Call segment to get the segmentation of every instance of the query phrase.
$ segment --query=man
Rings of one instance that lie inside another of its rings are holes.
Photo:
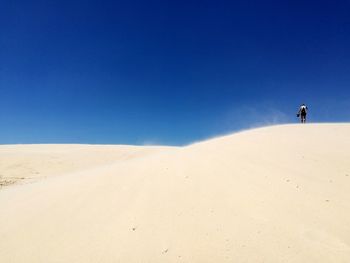
[[[300,117],[301,121],[301,123],[305,123],[306,121],[306,117],[308,109],[308,107],[304,104],[302,104],[299,109],[299,112],[297,113],[297,117]]]

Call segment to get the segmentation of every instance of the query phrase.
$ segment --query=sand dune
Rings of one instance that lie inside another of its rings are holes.
[[[0,188],[0,262],[197,262],[350,262],[350,124],[311,124],[307,125],[285,125],[256,129],[214,139],[184,147],[151,147],[58,145],[0,146],[0,175],[16,183]]]
[[[171,147],[148,147],[126,146],[122,145],[114,146],[88,145],[7,145],[5,146],[0,146],[0,187],[13,184],[33,182],[44,178],[69,173],[88,170],[118,162],[122,162],[147,155]]]

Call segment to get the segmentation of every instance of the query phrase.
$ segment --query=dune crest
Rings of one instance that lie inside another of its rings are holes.
[[[0,262],[201,262],[350,262],[350,124],[309,124],[305,125],[283,125],[257,129],[222,137],[183,147],[86,146],[82,145],[56,145],[0,146],[0,174],[8,178],[21,177],[15,185],[0,188]],[[33,183],[24,183],[31,178]],[[39,180],[40,176],[47,179]]]

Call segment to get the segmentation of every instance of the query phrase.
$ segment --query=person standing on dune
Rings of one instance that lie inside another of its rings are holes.
[[[301,123],[306,123],[306,117],[308,109],[308,107],[304,104],[302,104],[299,109],[298,114],[297,112],[297,117],[300,117],[301,121]]]

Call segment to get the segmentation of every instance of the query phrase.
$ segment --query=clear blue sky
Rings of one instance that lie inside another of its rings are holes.
[[[92,0],[70,1],[59,0],[25,1],[11,1],[3,0],[0,9],[0,144],[27,143],[90,143],[113,144],[161,144],[180,145],[233,131],[267,124],[297,122],[295,114],[300,103],[305,102],[310,108],[309,118],[311,122],[350,121],[350,1],[217,1],[180,1],[153,0],[97,1]]]

